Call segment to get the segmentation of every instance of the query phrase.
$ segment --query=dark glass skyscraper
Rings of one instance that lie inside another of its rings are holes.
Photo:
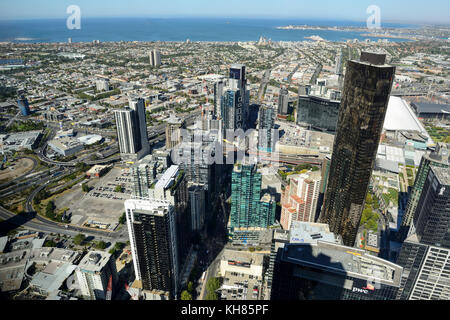
[[[31,114],[29,106],[29,103],[26,97],[22,95],[21,95],[18,100],[17,102],[21,113],[23,116],[27,116]]]
[[[360,221],[366,195],[379,143],[395,72],[395,68],[385,64],[385,55],[366,53],[362,52],[360,61],[348,61],[347,70],[333,152],[329,178],[323,209],[320,219],[321,223],[328,223],[331,231],[342,236],[345,245],[353,246]]]

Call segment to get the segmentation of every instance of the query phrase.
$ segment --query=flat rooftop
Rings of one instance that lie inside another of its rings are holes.
[[[262,265],[263,263],[263,259],[264,255],[245,251],[241,251],[228,249],[225,249],[222,256],[221,260],[224,261],[232,261],[244,263],[247,263],[251,265]]]
[[[111,256],[111,254],[105,252],[99,251],[90,251],[90,252],[86,254],[80,262],[79,264],[79,268],[83,271],[92,272],[100,272],[104,267],[110,260]]]
[[[318,240],[334,243],[340,243],[339,239],[335,237],[334,233],[330,232],[329,227],[327,224],[312,223],[296,221],[293,221],[291,226],[290,233],[290,243],[294,243],[298,244],[305,243],[305,244],[310,243],[316,244]]]
[[[443,185],[449,186],[450,184],[450,168],[446,167],[448,168],[433,166],[434,165],[430,166],[438,180]]]
[[[171,186],[171,185],[175,179],[179,171],[179,166],[175,165],[173,165],[165,171],[163,175],[158,181],[155,186],[155,189],[166,189]]]
[[[305,245],[293,244],[286,245],[283,250],[283,260],[293,263],[312,267],[339,274],[344,274],[362,279],[379,279],[382,283],[390,285],[399,286],[403,268],[386,260],[369,255],[363,250],[358,249],[321,241],[316,244]]]

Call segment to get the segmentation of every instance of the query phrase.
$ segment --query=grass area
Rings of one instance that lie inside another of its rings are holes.
[[[450,143],[450,130],[444,128],[431,125],[425,125],[425,127],[428,133],[435,142],[441,142]]]

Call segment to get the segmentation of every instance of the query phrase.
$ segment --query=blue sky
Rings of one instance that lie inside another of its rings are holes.
[[[240,17],[257,18],[261,17],[282,18],[315,18],[329,20],[344,20],[367,21],[366,8],[370,5],[378,5],[381,9],[381,15],[382,21],[391,22],[416,23],[450,23],[450,0],[314,0],[176,0],[38,0],[0,0],[0,19],[67,18],[66,9],[69,5],[78,5],[81,9],[82,17],[196,17]]]

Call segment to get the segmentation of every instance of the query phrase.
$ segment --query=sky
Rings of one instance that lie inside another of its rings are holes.
[[[252,18],[305,18],[309,19],[366,21],[369,16],[365,10],[371,5],[377,5],[381,10],[381,20],[386,22],[450,24],[450,0],[321,0],[157,0],[18,0],[0,0],[0,20],[19,19],[56,18],[66,19],[69,15],[66,11],[69,5],[78,5],[81,10],[82,18],[97,17],[158,17],[162,18],[177,17],[201,17]]]

